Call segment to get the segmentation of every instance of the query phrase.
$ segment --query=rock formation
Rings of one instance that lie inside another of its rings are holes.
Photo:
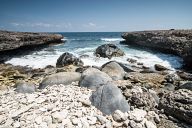
[[[143,46],[149,48],[150,48],[164,52],[174,54],[179,56],[183,58],[186,65],[186,66],[191,68],[192,62],[192,30],[161,30],[157,31],[147,31],[133,32],[129,32],[122,34],[122,38],[126,39],[125,43],[131,45],[136,45]]]
[[[9,56],[14,54],[19,51],[13,51],[19,49],[29,48],[46,44],[53,43],[59,43],[63,41],[61,40],[63,37],[63,36],[59,34],[40,33],[24,32],[16,32],[4,31],[0,31],[0,62],[3,61],[7,60],[9,57]],[[9,54],[11,55],[8,55]]]

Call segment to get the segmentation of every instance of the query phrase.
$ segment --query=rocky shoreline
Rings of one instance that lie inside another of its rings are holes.
[[[149,31],[145,31],[127,32],[122,34],[122,38],[126,39],[125,40],[124,44],[125,43],[129,45],[135,45],[139,46],[153,49],[158,50],[162,52],[173,54],[177,55],[183,58],[186,67],[192,69],[191,64],[192,66],[192,30],[176,30],[172,29],[170,30],[163,30]]]
[[[36,127],[49,128],[64,127],[71,128],[75,127],[82,128],[163,128],[191,128],[192,124],[192,74],[187,73],[180,70],[174,71],[174,72],[158,64],[154,65],[154,70],[144,66],[140,63],[128,58],[126,64],[114,61],[109,61],[100,67],[92,66],[85,66],[82,60],[70,53],[64,52],[57,60],[56,67],[49,65],[42,69],[33,69],[28,67],[16,66],[9,64],[0,64],[0,127],[4,128],[15,127],[13,128],[26,127]],[[106,44],[98,47],[95,51],[94,56],[109,58],[125,55],[123,51],[113,44]]]
[[[54,43],[62,43],[63,36],[59,34],[41,33],[23,32],[16,32],[4,31],[0,31],[0,62],[3,62],[9,59],[15,55],[26,54],[24,53],[32,51],[36,48],[38,48],[46,46],[49,44]]]

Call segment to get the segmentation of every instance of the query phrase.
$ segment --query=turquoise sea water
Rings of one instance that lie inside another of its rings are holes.
[[[42,68],[46,66],[47,65],[51,65],[55,66],[57,58],[63,53],[65,52],[69,52],[77,56],[78,57],[82,55],[88,55],[90,56],[86,58],[82,58],[83,61],[85,65],[93,65],[100,66],[110,60],[106,58],[99,58],[95,57],[93,53],[97,47],[103,44],[110,43],[117,45],[117,46],[125,52],[125,56],[121,57],[115,57],[111,59],[111,60],[115,60],[120,62],[127,63],[127,58],[131,58],[135,59],[139,62],[144,63],[145,66],[153,67],[154,64],[160,64],[165,66],[169,68],[178,68],[182,66],[182,59],[173,55],[168,54],[164,54],[156,51],[151,51],[147,49],[143,49],[126,45],[124,44],[120,44],[120,41],[124,41],[121,37],[122,32],[75,32],[71,33],[61,33],[64,37],[65,43],[52,46],[43,49],[39,51],[35,51],[31,54],[25,55],[19,57],[15,57],[5,63],[10,63],[14,65],[18,65],[27,66],[35,68]]]

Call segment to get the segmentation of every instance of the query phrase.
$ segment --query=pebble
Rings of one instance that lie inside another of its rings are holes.
[[[124,113],[119,110],[117,110],[112,114],[114,115],[112,115],[114,120],[118,122],[125,121],[127,119]]]
[[[156,125],[155,125],[151,122],[146,120],[145,123],[146,128],[157,128]]]

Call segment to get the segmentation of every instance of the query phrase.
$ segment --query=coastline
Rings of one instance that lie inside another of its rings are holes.
[[[99,67],[93,66],[85,66],[82,60],[74,55],[69,53],[64,53],[58,58],[56,67],[50,66],[40,69],[33,69],[28,67],[16,66],[9,64],[0,64],[0,83],[1,87],[0,92],[0,97],[3,104],[0,109],[4,118],[3,117],[0,121],[1,126],[14,127],[55,127],[59,126],[74,127],[78,126],[81,127],[126,127],[156,128],[163,127],[184,127],[189,128],[192,123],[190,112],[192,111],[191,97],[192,92],[191,88],[192,75],[188,73],[178,70],[174,73],[170,73],[170,70],[163,66],[156,64],[153,70],[138,63],[133,60],[129,59],[127,64],[136,63],[138,66],[128,66],[125,64],[110,60],[106,63]],[[123,56],[124,52],[113,44],[105,44],[95,49],[95,56],[110,58]],[[5,110],[8,105],[10,110],[10,111]],[[47,45],[47,40],[42,42]],[[54,37],[51,42],[55,42]],[[14,105],[21,106],[15,108]],[[82,114],[80,110],[85,110]],[[115,110],[119,109],[121,111],[113,111]],[[9,99],[5,99],[8,95]],[[32,116],[32,112],[36,113]]]

